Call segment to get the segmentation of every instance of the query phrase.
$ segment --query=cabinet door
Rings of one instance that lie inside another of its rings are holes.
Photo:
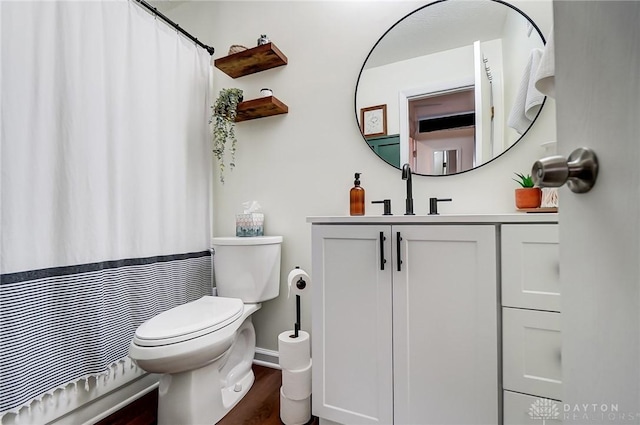
[[[312,229],[313,308],[312,343],[313,367],[313,415],[343,424],[391,424],[393,420],[392,349],[392,296],[391,273],[392,268],[390,226],[314,225]]]
[[[558,400],[562,399],[561,330],[561,313],[510,308],[503,308],[503,383],[504,389]]]
[[[445,226],[392,226],[393,251],[396,256],[399,242],[401,264],[398,272],[397,262],[394,268],[393,306],[394,316],[394,424],[498,424],[498,354],[496,233],[493,225]]]
[[[504,425],[540,425],[545,424],[554,425],[558,425],[562,423],[563,415],[563,406],[561,402],[554,400],[527,395],[509,391],[504,391]]]
[[[560,311],[559,245],[559,227],[555,224],[502,225],[502,305],[506,307],[513,307],[553,311]]]

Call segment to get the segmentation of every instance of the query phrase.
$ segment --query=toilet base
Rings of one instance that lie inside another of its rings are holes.
[[[222,390],[223,405],[225,406],[226,410],[225,414],[238,404],[241,400],[251,388],[255,380],[255,376],[252,370],[250,371],[238,384],[240,389],[236,391],[237,388],[233,387],[228,387]],[[224,415],[217,419],[220,420]]]
[[[163,375],[160,381],[158,407],[158,425],[172,425],[181,424],[198,425],[202,424],[213,425],[223,418],[247,393],[255,381],[253,371],[249,371],[236,385],[221,390],[217,389],[219,395],[214,394],[215,386],[207,378],[213,379],[217,373],[200,370],[200,374],[187,377],[188,373],[176,375]],[[208,386],[202,387],[192,379],[197,376],[196,381],[206,378]],[[174,397],[177,393],[180,397]]]
[[[162,375],[159,386],[158,413],[158,425],[198,425],[202,424],[213,425],[225,416],[246,394],[254,383],[255,377],[251,368],[255,347],[255,332],[250,317],[248,317],[238,330],[236,337],[231,349],[220,358],[207,365],[195,370],[179,373]]]

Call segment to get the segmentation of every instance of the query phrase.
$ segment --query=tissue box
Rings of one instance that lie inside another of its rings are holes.
[[[236,214],[236,236],[241,237],[245,237],[264,236],[264,213],[245,213],[243,214]]]

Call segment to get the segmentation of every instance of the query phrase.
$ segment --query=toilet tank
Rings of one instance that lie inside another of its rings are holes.
[[[239,298],[245,303],[256,303],[273,299],[279,295],[280,279],[281,245],[283,238],[279,236],[265,236],[261,237],[221,237],[212,239],[214,271],[215,282],[218,296],[235,298]]]

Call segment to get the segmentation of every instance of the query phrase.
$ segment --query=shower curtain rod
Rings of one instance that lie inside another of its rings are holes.
[[[181,28],[178,24],[174,22],[151,5],[144,0],[133,0],[138,3],[156,16],[160,18],[164,21],[169,25],[184,35],[184,36],[193,41],[199,46],[205,49],[210,55],[214,55],[215,49],[212,47],[204,44],[185,30]]]

